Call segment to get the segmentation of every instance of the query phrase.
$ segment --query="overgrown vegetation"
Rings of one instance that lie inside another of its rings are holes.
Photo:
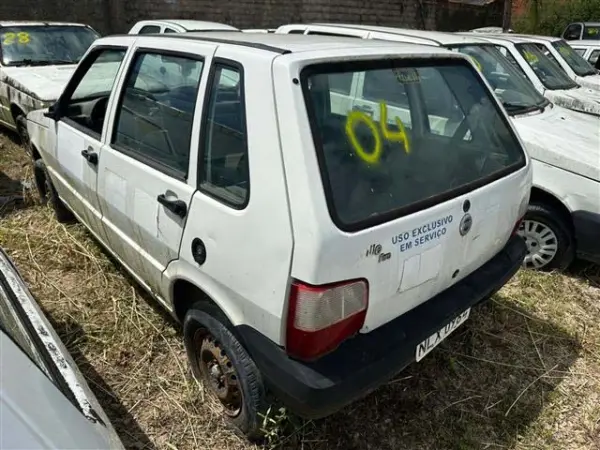
[[[25,202],[6,204],[0,211],[0,244],[14,260],[33,293],[74,356],[128,449],[268,449],[272,448],[318,450],[452,450],[505,449],[592,450],[600,448],[600,268],[581,263],[567,275],[522,272],[487,305],[474,311],[469,321],[421,363],[413,365],[371,395],[327,419],[313,422],[299,420],[276,408],[265,417],[266,441],[261,448],[250,444],[231,431],[221,417],[218,404],[190,377],[179,329],[98,246],[80,224],[64,227],[55,221],[50,209],[36,204],[31,196]],[[20,181],[29,177],[29,166],[21,148],[0,134],[0,196],[23,193]]]
[[[544,35],[551,36],[560,36],[568,24],[573,22],[600,21],[600,0],[529,0],[529,7],[527,13],[522,17],[516,19],[513,28],[517,31],[523,33]]]

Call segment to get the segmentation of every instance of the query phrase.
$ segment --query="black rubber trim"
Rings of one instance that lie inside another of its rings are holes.
[[[359,335],[345,342],[335,351],[317,361],[308,363],[290,359],[283,349],[250,326],[238,326],[235,330],[255,362],[272,391],[295,413],[306,418],[317,419],[331,414],[380,386],[414,361],[417,345],[447,324],[461,312],[488,299],[510,280],[519,269],[526,253],[525,242],[518,236],[513,236],[502,250],[489,261],[467,277],[423,304],[369,333]]]
[[[600,265],[600,214],[587,211],[574,211],[572,216],[577,244],[577,255],[581,258]]]
[[[164,38],[174,38],[179,39],[210,42],[224,44],[229,44],[262,50],[282,54],[287,54],[292,53],[291,50],[281,48],[265,44],[253,42],[247,42],[234,40],[194,36],[192,36],[188,33],[197,32],[203,32],[204,30],[200,31],[190,31],[182,33],[168,33],[136,35],[137,36],[148,36]],[[130,37],[133,35],[127,34],[123,35],[111,35],[112,38],[118,36],[123,37]],[[237,30],[218,30],[225,33],[227,32],[237,33]]]

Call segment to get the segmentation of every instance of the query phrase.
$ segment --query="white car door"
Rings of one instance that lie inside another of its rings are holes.
[[[109,244],[129,269],[159,296],[161,276],[168,263],[178,257],[180,242],[191,198],[196,188],[196,167],[200,121],[195,119],[200,117],[207,69],[216,48],[214,44],[157,38],[150,47],[150,41],[144,40],[145,48],[134,47],[129,66],[119,88],[120,93],[111,111],[110,128],[99,164],[98,193]]]
[[[105,242],[106,237],[103,229],[98,198],[96,192],[98,162],[101,158],[101,139],[106,111],[113,86],[128,47],[98,48],[91,52],[80,65],[50,114],[55,120],[55,148],[45,148],[45,162],[57,190],[61,198],[87,227]]]

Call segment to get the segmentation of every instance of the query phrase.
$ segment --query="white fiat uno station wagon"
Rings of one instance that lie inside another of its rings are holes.
[[[471,308],[489,298],[518,271],[527,249],[516,231],[527,207],[531,186],[530,164],[522,144],[501,105],[469,57],[437,47],[337,37],[228,32],[114,36],[97,40],[83,59],[59,100],[49,108],[28,115],[31,142],[41,157],[36,163],[36,179],[41,193],[63,221],[77,217],[135,279],[181,322],[191,369],[220,400],[226,415],[250,438],[260,433],[267,389],[277,395],[290,410],[309,419],[327,416],[382,384],[411,363],[420,360],[469,317]],[[437,97],[453,99],[438,105]]]

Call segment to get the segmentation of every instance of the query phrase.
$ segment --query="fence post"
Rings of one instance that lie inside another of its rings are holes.
[[[512,10],[512,0],[504,0],[504,6],[503,23],[502,27],[504,32],[507,33],[510,28],[511,24]]]

